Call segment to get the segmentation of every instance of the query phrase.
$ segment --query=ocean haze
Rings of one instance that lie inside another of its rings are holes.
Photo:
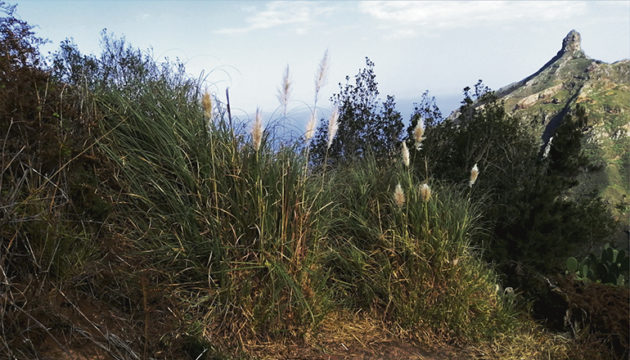
[[[272,111],[262,111],[264,123],[274,128],[276,135],[284,139],[294,139],[303,135],[306,125],[310,118],[311,112],[310,108],[304,105],[300,106],[288,106],[287,118],[284,118],[279,107]],[[430,95],[435,97],[435,101],[443,116],[445,118],[454,111],[458,109],[464,96],[455,94],[447,95]],[[414,111],[414,104],[421,100],[421,94],[416,98],[408,98],[396,99],[396,108],[402,115],[405,126],[409,124],[410,118]],[[318,120],[327,119],[330,115],[331,109],[326,103],[326,106],[318,106]],[[241,117],[237,116],[238,120],[249,123],[253,121],[253,115],[240,111]]]

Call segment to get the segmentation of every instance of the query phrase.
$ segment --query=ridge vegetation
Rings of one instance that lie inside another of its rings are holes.
[[[533,132],[542,139],[543,145],[548,143],[566,115],[574,112],[577,105],[581,105],[588,120],[586,124],[582,144],[590,165],[586,171],[579,175],[579,184],[572,192],[577,193],[596,193],[609,203],[618,218],[624,220],[627,231],[630,199],[630,100],[630,60],[626,59],[609,64],[589,58],[580,47],[581,35],[573,29],[563,40],[563,46],[556,56],[539,70],[525,79],[497,91],[497,96],[504,101],[507,110],[533,126]]]

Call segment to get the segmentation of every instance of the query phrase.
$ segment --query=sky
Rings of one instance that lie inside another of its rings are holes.
[[[271,118],[280,112],[277,95],[285,69],[288,64],[292,88],[288,113],[301,118],[313,103],[315,73],[326,50],[329,56],[329,73],[319,99],[322,115],[330,107],[329,98],[345,80],[346,75],[354,76],[365,64],[366,55],[375,63],[375,72],[381,96],[395,95],[400,110],[407,118],[423,91],[429,90],[444,113],[449,114],[461,100],[462,89],[481,79],[491,88],[496,89],[524,78],[539,69],[560,50],[563,38],[573,28],[582,34],[582,48],[587,56],[607,62],[630,58],[630,1],[318,1],[135,1],[131,0],[89,1],[23,0],[18,3],[16,15],[35,27],[36,34],[51,41],[42,52],[54,51],[62,40],[71,37],[82,53],[99,54],[101,33],[103,29],[141,49],[151,49],[156,59],[178,58],[184,62],[188,73],[196,77],[205,76],[204,86],[221,100],[225,100],[225,89],[229,87],[231,104],[235,115],[245,119],[252,118],[258,106]],[[295,124],[303,124],[307,119],[297,118]]]

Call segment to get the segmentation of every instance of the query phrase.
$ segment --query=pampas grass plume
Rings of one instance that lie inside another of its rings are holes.
[[[475,164],[471,170],[469,183],[469,187],[472,187],[476,181],[479,174],[479,170],[477,166],[477,164]]]
[[[261,113],[260,108],[257,108],[256,113],[255,121],[252,130],[252,142],[253,146],[256,151],[259,151],[260,145],[261,145],[263,132],[262,125],[262,117]]]
[[[291,82],[289,78],[289,67],[287,64],[283,78],[280,89],[279,88],[277,97],[280,103],[283,108],[283,112],[286,117],[286,115],[289,98],[291,91]]]
[[[394,194],[394,198],[395,202],[398,207],[402,207],[404,205],[405,201],[405,196],[400,183],[398,183],[395,188]]]
[[[324,55],[319,65],[319,69],[316,76],[315,81],[315,90],[316,94],[318,94],[321,88],[325,83],[327,78],[328,70],[328,50],[326,50]]]
[[[305,141],[308,143],[313,136],[315,131],[317,112],[315,108],[312,113],[309,121],[307,124],[305,135]]]
[[[334,107],[328,126],[328,139],[327,148],[329,149],[331,146],[334,138],[338,129],[338,120],[339,116],[338,109]]]
[[[202,97],[202,105],[204,112],[205,117],[209,119],[213,118],[212,117],[212,102],[210,94],[206,92]]]
[[[418,121],[418,122],[413,131],[413,135],[415,142],[415,146],[418,151],[421,147],[421,143],[423,139],[424,131],[424,121],[421,117]]]
[[[403,164],[407,167],[411,166],[410,165],[410,155],[409,150],[406,144],[406,141],[403,141],[402,148],[402,156]]]
[[[430,200],[431,196],[431,190],[428,184],[425,183],[420,186],[420,190],[422,198],[424,202],[428,202]]]

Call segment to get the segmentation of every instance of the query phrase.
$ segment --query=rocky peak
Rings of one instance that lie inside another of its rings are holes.
[[[568,53],[573,54],[581,51],[581,37],[580,33],[575,30],[571,30],[563,40],[561,52],[559,53],[564,54]]]

